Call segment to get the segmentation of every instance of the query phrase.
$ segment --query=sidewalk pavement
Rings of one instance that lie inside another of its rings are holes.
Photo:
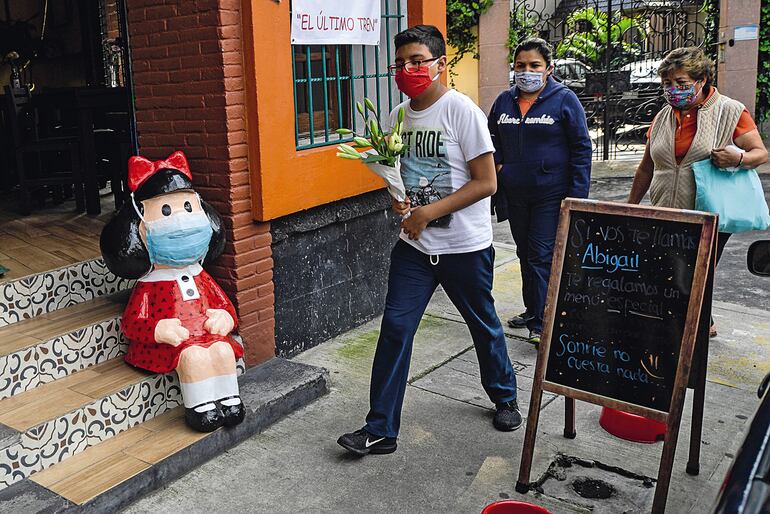
[[[607,434],[598,424],[600,408],[577,401],[577,439],[562,438],[564,400],[548,393],[544,396],[531,479],[542,478],[542,491],[521,495],[514,491],[525,430],[502,434],[492,428],[493,409],[480,385],[477,362],[466,326],[441,290],[431,302],[416,336],[398,451],[391,455],[351,458],[335,443],[338,435],[361,427],[368,407],[368,389],[371,363],[378,335],[379,318],[297,356],[298,361],[327,368],[333,377],[331,393],[126,510],[130,513],[266,512],[405,513],[479,513],[486,504],[505,498],[524,499],[558,513],[591,512],[598,513],[649,512],[654,491],[650,479],[656,477],[662,444],[647,445],[622,441]],[[684,473],[689,441],[690,393],[684,414],[670,490],[667,513],[707,513],[758,402],[755,392],[760,379],[770,370],[770,316],[765,312],[717,302],[715,314],[721,335],[712,341],[699,477]],[[519,266],[510,245],[497,245],[495,295],[501,320],[521,311]],[[537,350],[524,341],[525,331],[507,330],[509,353],[517,371],[522,413],[527,415]],[[573,483],[580,476],[615,490],[609,499],[592,499],[579,496]]]
[[[633,177],[641,158],[640,159],[597,161],[593,161],[591,173],[593,179],[602,178],[610,178]],[[770,173],[770,162],[756,168],[759,174],[766,174]]]

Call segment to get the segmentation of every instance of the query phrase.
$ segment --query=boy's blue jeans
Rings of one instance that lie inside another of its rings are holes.
[[[492,295],[494,252],[492,247],[469,253],[440,255],[435,265],[431,263],[431,257],[419,251],[400,239],[392,250],[385,310],[373,365],[370,392],[370,411],[367,416],[365,429],[372,434],[382,437],[398,437],[402,405],[407,381],[414,335],[435,288],[440,284],[467,324],[472,336],[480,367],[482,385],[491,401],[497,404],[513,400],[517,398],[516,379],[508,354],[502,326],[495,310]]]

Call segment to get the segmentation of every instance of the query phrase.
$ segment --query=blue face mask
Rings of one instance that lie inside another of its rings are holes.
[[[514,72],[514,78],[516,86],[523,92],[532,93],[540,90],[544,84],[544,78],[543,73],[537,72]]]
[[[184,212],[153,221],[146,221],[136,209],[144,222],[146,231],[146,240],[150,261],[154,264],[159,264],[174,267],[182,267],[202,261],[206,255],[213,232],[210,221],[205,212],[201,211],[190,213]]]

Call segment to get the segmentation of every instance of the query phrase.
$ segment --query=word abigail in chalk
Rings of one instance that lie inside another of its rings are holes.
[[[589,243],[582,259],[583,269],[605,269],[610,273],[614,273],[619,270],[626,272],[639,272],[639,255],[634,252],[628,255],[617,255],[607,252],[602,251],[600,246]]]

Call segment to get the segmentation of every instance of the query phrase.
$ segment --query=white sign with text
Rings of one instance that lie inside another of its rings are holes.
[[[292,0],[292,13],[291,44],[298,45],[351,44],[358,45],[379,45],[380,37],[380,0],[356,0],[352,2],[348,0]]]

